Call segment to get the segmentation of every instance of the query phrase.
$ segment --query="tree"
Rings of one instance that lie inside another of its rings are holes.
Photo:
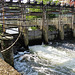
[[[32,12],[42,12],[42,10],[40,9],[35,8],[37,9],[34,8],[29,8],[29,11]],[[53,0],[34,0],[37,1],[39,3],[42,1],[43,1],[44,4],[48,4],[46,3],[50,1],[51,3]],[[30,16],[27,18],[32,19],[37,18],[41,18],[43,16]],[[49,13],[48,18],[52,18],[55,17],[55,14],[50,14]],[[53,2],[58,3],[58,0]],[[34,7],[35,7],[35,6],[34,5]],[[55,9],[54,8],[54,10],[55,10]]]

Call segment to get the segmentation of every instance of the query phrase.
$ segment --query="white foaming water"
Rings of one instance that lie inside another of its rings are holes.
[[[28,30],[31,31],[32,31],[31,27],[29,27]]]
[[[11,34],[18,34],[19,32],[18,33],[18,28],[9,28],[11,29],[6,29],[6,33]]]
[[[63,67],[67,67],[68,68],[73,70],[71,71],[75,71],[75,51],[68,51],[70,50],[67,51],[63,50],[59,50],[53,47],[49,46],[41,45],[36,45],[38,46],[33,46],[29,47],[31,51],[32,50],[34,52],[36,52],[40,58],[42,58],[46,59],[50,61],[52,65],[60,66]]]
[[[25,51],[26,52],[18,52],[18,54],[14,56],[14,65],[16,69],[24,75],[75,75],[75,51],[72,50],[75,50],[74,48],[75,44],[64,43],[60,45],[62,46],[60,46],[55,48],[51,46],[45,46],[42,42],[42,45],[37,45],[28,47],[30,48],[30,53]],[[59,46],[59,43],[58,44]]]

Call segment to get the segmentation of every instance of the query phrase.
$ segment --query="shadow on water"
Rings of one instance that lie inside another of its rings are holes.
[[[70,36],[71,37],[65,37],[65,39],[63,40],[57,39],[53,40],[49,40],[49,46],[58,47],[62,46],[60,47],[72,50],[75,50],[75,38]]]
[[[29,46],[37,45],[41,45],[42,43],[42,39],[32,39],[34,40],[29,40]]]

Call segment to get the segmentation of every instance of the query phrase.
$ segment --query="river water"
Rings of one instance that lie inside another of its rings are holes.
[[[18,52],[18,54],[16,55],[14,55],[14,59],[15,65],[14,63],[15,69],[17,69],[21,74],[26,75],[75,75],[75,41],[73,40],[69,40],[71,41],[64,41],[60,43],[61,42],[49,42],[49,45],[43,45],[45,44],[40,45],[36,45],[32,46],[29,47],[30,51],[31,52],[25,52],[27,51],[22,52]]]

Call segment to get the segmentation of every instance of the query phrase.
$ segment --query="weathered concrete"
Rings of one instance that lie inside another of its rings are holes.
[[[73,24],[72,28],[73,32],[73,37],[75,37],[75,13],[72,17],[73,19],[72,24]]]
[[[59,36],[61,40],[64,40],[64,29],[62,19],[61,13],[59,16]]]
[[[74,23],[73,33],[73,37],[75,37],[75,25]]]
[[[8,64],[0,58],[0,75],[22,75],[16,71],[13,67]]]
[[[25,47],[28,51],[28,43],[29,45],[28,36],[28,30],[24,25],[22,29],[24,30],[22,32],[24,41]]]
[[[44,44],[48,44],[48,27],[47,22],[46,18],[47,20],[46,15],[46,11],[43,7],[43,13],[42,17],[43,21],[42,22],[42,28],[43,26],[42,31],[42,36]]]
[[[11,65],[11,66],[15,66],[14,65],[13,52],[13,48],[9,48],[8,50],[4,50],[7,48],[12,44],[13,37],[5,36],[7,37],[2,37],[1,43],[2,41],[1,46],[2,50],[1,50],[2,52],[3,50],[2,55],[5,61]]]

